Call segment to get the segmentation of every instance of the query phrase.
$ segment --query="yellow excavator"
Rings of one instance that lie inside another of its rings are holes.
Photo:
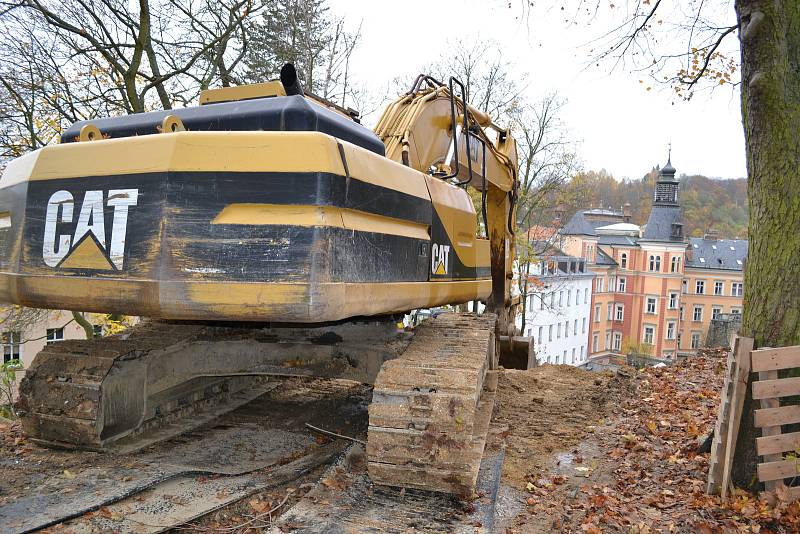
[[[128,452],[208,422],[262,394],[269,375],[340,377],[374,384],[367,444],[368,470],[375,483],[460,493],[473,490],[492,410],[500,347],[515,348],[511,277],[514,254],[514,205],[518,186],[516,144],[512,134],[466,102],[464,87],[452,77],[446,85],[428,76],[419,76],[409,91],[387,107],[374,132],[362,126],[354,112],[303,91],[293,65],[283,67],[279,81],[203,91],[197,107],[78,122],[63,132],[59,145],[45,147],[10,162],[0,180],[0,301],[34,307],[136,315],[147,319],[118,336],[50,344],[37,355],[21,383],[18,406],[26,432],[41,445]],[[407,332],[397,331],[397,316],[410,310],[470,301],[487,302],[487,314],[443,314]]]

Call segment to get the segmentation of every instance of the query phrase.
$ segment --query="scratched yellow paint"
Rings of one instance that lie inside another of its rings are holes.
[[[429,236],[428,225],[364,212],[351,209],[329,206],[239,203],[228,205],[212,220],[212,224],[275,225],[283,225],[307,227],[328,227],[343,228],[360,231],[402,236],[428,240]]]

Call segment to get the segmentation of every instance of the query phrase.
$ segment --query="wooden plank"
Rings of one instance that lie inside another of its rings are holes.
[[[730,408],[730,400],[733,388],[731,377],[734,369],[736,348],[738,344],[738,338],[734,335],[731,341],[731,349],[726,360],[726,372],[720,396],[720,403],[715,424],[709,461],[709,467],[706,490],[707,494],[719,494],[722,480],[722,470],[724,458],[724,448],[727,442],[727,436]]]
[[[754,425],[759,428],[800,423],[800,405],[792,405],[790,406],[784,406],[776,408],[758,409],[754,410]]]
[[[734,357],[733,391],[730,402],[727,437],[723,460],[721,490],[721,496],[723,500],[727,498],[728,487],[732,487],[730,477],[733,459],[735,452],[740,424],[747,388],[751,365],[751,352],[754,346],[754,338],[739,337],[735,348]]]
[[[761,456],[786,452],[795,451],[800,447],[800,432],[794,432],[780,435],[760,437],[756,439],[757,453]]]
[[[757,466],[758,475],[760,481],[764,482],[765,491],[773,491],[779,488],[786,488],[782,479],[769,479],[761,478],[761,471],[762,465]],[[778,425],[762,427],[762,437],[779,436],[781,433],[781,426]],[[770,371],[763,371],[759,372],[759,381],[753,384],[753,389],[760,381],[776,380],[779,373],[775,370]],[[775,398],[761,399],[760,404],[762,409],[773,409],[779,407],[779,400]],[[768,454],[763,456],[765,462],[770,463],[779,463],[783,460],[780,454]],[[769,470],[764,475],[770,477]]]
[[[800,475],[800,459],[792,459],[790,460],[773,461],[760,464],[757,467],[758,476],[759,480],[766,483],[770,481],[781,481],[785,478],[795,477]]]
[[[775,373],[775,378],[756,382],[753,385],[753,399],[757,400],[773,398],[777,398],[789,396],[800,395],[800,377],[778,379],[777,375],[777,371],[766,371],[771,373]]]
[[[754,372],[787,369],[800,367],[800,346],[788,346],[790,347],[771,348],[767,348],[756,350],[752,352],[752,368]]]

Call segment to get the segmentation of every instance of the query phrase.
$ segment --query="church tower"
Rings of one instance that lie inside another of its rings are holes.
[[[655,186],[652,208],[642,238],[648,241],[677,242],[683,241],[684,237],[683,233],[682,212],[679,202],[679,181],[675,178],[676,171],[671,162],[671,148],[667,163],[660,171],[660,174]]]

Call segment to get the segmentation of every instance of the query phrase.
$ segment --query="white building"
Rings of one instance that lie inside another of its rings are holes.
[[[551,255],[532,265],[528,293],[523,335],[534,338],[536,355],[539,363],[578,365],[586,361],[590,326],[589,325],[593,272],[586,270],[586,259],[561,254]],[[518,328],[522,329],[522,317],[518,315],[517,322]]]

